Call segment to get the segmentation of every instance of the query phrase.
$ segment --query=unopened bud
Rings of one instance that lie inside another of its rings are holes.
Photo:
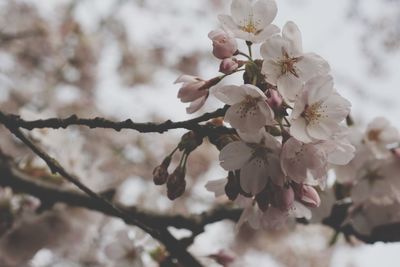
[[[169,175],[168,170],[169,165],[171,161],[171,157],[166,157],[160,165],[156,167],[153,171],[153,181],[155,185],[161,185],[165,184]]]
[[[300,200],[304,205],[315,208],[315,207],[319,207],[319,206],[321,202],[318,192],[311,186],[307,185],[303,185],[301,189],[301,193]]]
[[[237,70],[239,68],[239,64],[237,60],[234,58],[227,58],[223,60],[222,60],[220,64],[219,71],[222,73],[226,74],[230,74]]]
[[[282,97],[277,90],[273,90],[271,88],[268,92],[269,98],[268,96],[267,102],[272,109],[275,110],[279,109],[282,105],[283,101]]]
[[[182,196],[185,191],[186,186],[185,175],[185,170],[181,167],[177,167],[174,172],[170,175],[168,176],[167,181],[167,193],[169,200],[173,200],[181,196]]]
[[[236,40],[233,35],[220,29],[216,29],[218,30],[211,31],[208,35],[208,37],[212,40],[213,44],[213,55],[219,59],[223,59],[228,58],[233,56],[237,50],[237,44]]]
[[[190,131],[183,135],[179,144],[178,147],[180,151],[184,151],[189,154],[191,152],[201,145],[203,141],[203,136],[196,133],[192,131]]]

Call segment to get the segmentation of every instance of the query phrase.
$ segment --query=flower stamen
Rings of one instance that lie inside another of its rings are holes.
[[[308,124],[309,123],[314,123],[322,118],[324,111],[325,110],[321,109],[322,101],[317,101],[319,102],[314,103],[311,105],[306,105],[304,110],[301,115],[303,117],[304,117]]]

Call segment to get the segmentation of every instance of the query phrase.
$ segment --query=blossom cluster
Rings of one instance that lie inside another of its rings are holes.
[[[359,234],[370,235],[374,228],[383,225],[400,222],[400,180],[398,176],[400,172],[400,152],[399,148],[400,140],[400,135],[397,129],[390,125],[389,121],[382,117],[378,117],[371,121],[364,132],[355,127],[351,127],[350,141],[356,148],[355,157],[345,166],[339,166],[335,168],[337,178],[337,182],[346,188],[350,188],[349,196],[352,202],[347,220],[356,230]]]
[[[272,23],[277,13],[277,6],[275,0],[259,0],[255,2],[247,0],[233,0],[231,6],[231,15],[222,15],[218,17],[223,27],[208,33],[213,45],[213,55],[221,61],[220,70],[224,75],[207,81],[200,78],[186,75],[179,77],[177,82],[184,82],[178,94],[182,102],[191,102],[188,113],[196,112],[205,102],[210,93],[228,106],[224,119],[237,132],[237,138],[225,145],[220,152],[219,160],[222,167],[229,172],[228,178],[209,182],[206,187],[218,195],[225,194],[244,209],[239,225],[247,220],[254,227],[279,227],[290,217],[303,217],[308,219],[312,216],[309,208],[319,207],[320,201],[318,190],[325,188],[328,170],[338,165],[345,165],[353,158],[355,149],[348,139],[348,128],[345,121],[350,111],[351,104],[336,91],[328,62],[316,53],[303,52],[301,32],[295,23],[290,21],[285,24],[281,30]],[[244,85],[217,85],[220,80],[239,71],[244,71]],[[237,38],[244,40],[248,48],[248,53],[238,50]],[[258,44],[262,59],[253,59],[252,48]]]

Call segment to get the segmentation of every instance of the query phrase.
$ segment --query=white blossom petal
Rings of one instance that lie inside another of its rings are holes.
[[[229,105],[233,105],[240,102],[244,99],[246,95],[246,91],[241,88],[240,86],[230,85],[225,85],[227,86],[223,86],[215,88],[212,92],[216,98],[223,102],[224,103]]]
[[[253,107],[251,111],[244,112],[243,110],[244,108],[242,103],[238,103],[231,106],[226,112],[224,120],[229,123],[230,123],[232,127],[240,131],[247,132],[257,131],[261,128],[266,125],[266,117],[257,105]]]
[[[228,171],[241,169],[240,168],[251,158],[252,149],[243,142],[241,141],[234,141],[225,146],[221,151],[219,157],[220,163],[223,168]]]
[[[306,220],[310,220],[312,216],[312,214],[309,208],[297,201],[296,200],[293,204],[292,208],[289,211],[290,215],[294,216],[296,218],[305,218]]]
[[[290,45],[290,52],[292,53],[291,57],[292,56],[296,57],[302,55],[303,51],[302,44],[302,38],[301,33],[299,29],[295,23],[291,21],[288,21],[284,26],[282,30],[282,34],[283,38],[289,41]]]
[[[258,24],[256,28],[261,29],[272,23],[272,22],[275,18],[277,14],[277,5],[275,1],[276,0],[258,0],[253,6],[253,17],[254,21]]]
[[[186,112],[189,114],[191,114],[199,110],[205,103],[208,97],[208,95],[206,95],[202,97],[195,100],[186,108]]]
[[[241,168],[240,179],[240,184],[243,190],[248,193],[255,195],[263,190],[267,183],[268,175],[265,163],[263,159],[257,157],[252,159]]]
[[[291,102],[295,101],[300,91],[303,86],[303,81],[291,73],[290,72],[280,76],[277,81],[277,87],[283,98]]]
[[[235,22],[232,18],[231,16],[225,15],[218,15],[218,18],[222,25],[224,29],[231,32],[236,35],[236,33],[239,29],[238,25]]]
[[[299,76],[304,80],[302,81],[306,81],[314,77],[322,75],[326,75],[330,70],[330,67],[327,61],[318,55],[314,53],[307,53],[303,54],[302,58],[296,65],[298,72]]]
[[[228,182],[226,178],[222,178],[222,179],[215,180],[211,180],[207,182],[205,186],[207,190],[214,193],[215,197],[219,197],[225,195],[225,187],[227,183]]]
[[[249,18],[252,17],[253,11],[253,9],[250,1],[246,0],[233,0],[231,6],[231,13],[232,17],[236,24],[240,26],[244,26],[249,22]]]
[[[253,43],[258,43],[262,42],[266,40],[270,37],[280,32],[280,31],[279,27],[273,24],[267,26],[251,38]]]
[[[297,119],[291,121],[290,134],[298,140],[303,142],[306,143],[311,142],[312,140],[307,133],[307,127],[306,120],[303,118],[301,117]]]
[[[282,48],[287,49],[289,45],[288,41],[284,39],[280,36],[273,36],[265,41],[261,46],[260,49],[261,56],[266,60],[271,60],[271,59],[276,61],[282,59],[283,59]]]
[[[264,60],[262,67],[262,71],[266,78],[266,81],[271,84],[276,86],[277,84],[278,78],[282,75],[281,72],[281,66],[274,60],[268,59],[270,60]]]
[[[306,93],[308,97],[307,100],[309,105],[310,104],[317,103],[317,102],[326,100],[331,96],[334,91],[333,86],[333,77],[329,75],[324,75],[326,76],[319,76],[315,77],[308,81],[305,85]]]

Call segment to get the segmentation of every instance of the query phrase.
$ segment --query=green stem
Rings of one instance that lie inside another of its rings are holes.
[[[252,52],[251,45],[252,47],[252,42],[246,41],[246,44],[248,48],[249,54],[250,59],[252,60]]]
[[[243,56],[250,60],[251,62],[252,60],[251,56],[247,55],[247,54],[240,51],[239,50],[238,54]]]

